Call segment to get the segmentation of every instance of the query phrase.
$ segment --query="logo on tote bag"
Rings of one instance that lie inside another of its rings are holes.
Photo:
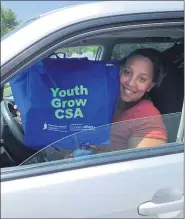
[[[88,96],[88,89],[86,88],[82,85],[78,86],[73,87],[75,88],[64,90],[60,90],[60,88],[50,88],[51,92],[52,90],[52,94],[53,100],[52,98],[51,104],[53,108],[56,108],[55,112],[55,116],[58,120],[59,119],[83,118],[83,107],[85,107],[87,103],[87,98],[81,99],[75,99],[76,96],[83,95]],[[70,97],[70,96],[74,98],[70,100],[64,100],[63,98],[67,97],[66,96]],[[73,110],[72,108],[73,106]]]

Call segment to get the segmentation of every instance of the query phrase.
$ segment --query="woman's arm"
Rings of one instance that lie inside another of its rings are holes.
[[[158,146],[162,144],[165,144],[167,141],[164,139],[151,138],[139,137],[131,137],[128,142],[128,143],[129,148],[137,148],[152,147]]]
[[[158,146],[167,142],[167,134],[165,126],[162,119],[162,116],[156,116],[154,117],[150,117],[139,120],[141,121],[136,121],[134,126],[130,137],[128,140],[128,148],[134,148],[153,147]]]

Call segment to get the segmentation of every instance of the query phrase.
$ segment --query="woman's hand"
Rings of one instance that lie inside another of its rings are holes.
[[[21,116],[19,111],[18,110],[17,105],[14,105],[14,109],[16,110],[16,113],[19,123],[22,124]]]

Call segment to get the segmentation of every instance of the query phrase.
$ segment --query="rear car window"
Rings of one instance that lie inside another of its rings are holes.
[[[113,50],[111,59],[117,59],[119,60],[124,58],[130,54],[133,51],[137,49],[144,48],[152,48],[162,52],[175,45],[173,44],[175,43],[142,43],[138,44],[119,44],[115,45]]]

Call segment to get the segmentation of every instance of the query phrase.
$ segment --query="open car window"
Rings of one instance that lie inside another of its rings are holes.
[[[69,64],[74,68],[68,72],[63,66],[57,64],[56,59],[65,60],[70,63],[77,59],[82,61],[85,64],[92,60],[85,55],[80,56],[82,47],[75,47],[74,51],[79,50],[79,56],[70,56],[72,48],[66,48],[58,50],[42,61],[49,66],[48,70],[49,74],[46,74],[40,61],[23,72],[23,77],[18,75],[18,80],[11,80],[18,84],[14,88],[14,92],[18,94],[18,99],[21,101],[19,110],[24,118],[24,125],[26,124],[25,119],[29,118],[29,123],[27,119],[27,123],[31,124],[28,132],[28,127],[23,127],[28,133],[23,135],[29,140],[32,138],[32,146],[39,141],[43,149],[37,148],[33,155],[27,159],[23,159],[22,165],[60,160],[78,159],[86,158],[90,156],[100,156],[112,153],[119,153],[119,151],[129,152],[131,150],[136,150],[135,145],[129,145],[127,141],[123,143],[122,135],[124,135],[133,123],[138,126],[141,120],[127,121],[114,124],[110,122],[103,126],[90,126],[85,122],[80,123],[75,121],[71,124],[66,125],[63,119],[72,119],[83,116],[83,111],[87,105],[87,117],[92,117],[93,122],[102,119],[107,113],[111,107],[115,108],[117,100],[112,102],[108,100],[103,104],[108,91],[109,92],[107,98],[111,96],[115,87],[115,80],[118,88],[119,86],[119,77],[114,78],[115,74],[110,77],[108,81],[107,88],[104,94],[102,92],[102,84],[106,81],[110,75],[107,77],[108,72],[106,72],[106,80],[100,81],[99,75],[102,70],[98,72],[91,69],[90,75],[94,78],[88,79],[88,84],[91,88],[91,90],[80,82],[88,72],[82,73],[87,66],[77,69],[75,65]],[[181,113],[170,113],[162,115],[162,119],[167,129],[167,140],[162,142],[166,147],[171,146],[167,144],[175,143],[177,138],[177,132],[179,128]],[[5,85],[4,94],[8,97],[11,93],[10,82]],[[96,102],[97,111],[103,111],[103,115],[98,117],[96,114],[92,116],[94,104]],[[147,135],[134,135],[134,137],[142,139],[149,138],[155,138],[155,136],[151,137],[148,133],[143,133]],[[52,115],[58,117],[58,121],[56,125],[47,119]],[[120,139],[116,141],[112,139],[112,130],[116,127],[120,127],[113,132],[115,136],[119,134]],[[67,125],[75,133],[71,135],[71,133],[67,133],[65,137],[61,137],[66,130]],[[106,66],[114,66],[116,60],[110,60],[111,64],[104,61],[99,61]],[[40,137],[40,131],[37,130],[38,126],[36,122],[41,124],[40,130],[46,133],[45,137]],[[52,142],[50,133],[59,134],[56,140]],[[95,56],[98,50],[98,46],[90,46],[89,49],[94,51]],[[159,99],[160,107],[167,109],[168,105],[164,104]],[[77,70],[73,77],[65,78],[70,73]],[[51,106],[53,111],[45,114],[46,107],[50,110]],[[92,105],[88,106],[89,101],[88,97],[91,92],[91,104]],[[24,143],[24,148],[34,148]],[[59,80],[58,75],[59,72],[64,75]],[[150,118],[145,118],[146,123],[149,123]],[[47,136],[48,142],[42,142]],[[153,99],[149,95],[149,99],[152,103]],[[114,145],[119,143],[119,149]],[[95,84],[94,77],[98,78]],[[151,147],[147,144],[142,147]],[[77,77],[76,73],[83,75]],[[96,88],[98,79],[100,83]],[[98,61],[93,61],[93,66]],[[28,105],[33,104],[33,109]],[[107,108],[107,102],[111,104]],[[161,143],[154,145],[156,146],[162,145]],[[38,122],[42,117],[43,121]],[[36,78],[31,78],[34,74]],[[108,138],[110,132],[111,139]],[[31,82],[27,88],[28,82]],[[167,93],[161,92],[161,95]],[[157,120],[157,117],[151,120]],[[32,91],[28,89],[34,88]],[[24,98],[26,94],[28,98]],[[35,111],[39,109],[39,113]],[[112,116],[108,118],[112,120]],[[74,84],[71,86],[71,81]],[[96,101],[99,97],[99,102]],[[180,112],[182,108],[180,110],[175,112]],[[34,116],[30,114],[32,112]],[[28,102],[28,100],[33,102]],[[123,129],[122,131],[118,129]]]
[[[59,75],[58,65],[53,65],[54,72],[47,77],[47,73],[38,71],[35,79],[25,76],[36,74],[35,68],[33,71],[25,70],[23,80],[18,80],[22,87],[19,92],[19,97],[24,103],[19,104],[18,109],[20,111],[22,119],[22,125],[28,124],[25,120],[29,116],[30,124],[34,125],[29,127],[23,127],[24,130],[23,137],[28,139],[32,138],[30,134],[34,131],[33,141],[31,143],[41,140],[46,139],[45,136],[41,138],[37,128],[38,120],[44,117],[44,110],[48,107],[48,103],[54,108],[52,115],[58,117],[60,124],[52,123],[48,117],[52,114],[50,113],[41,121],[40,130],[44,131],[49,139],[49,132],[59,132],[64,133],[67,125],[61,120],[65,118],[69,119],[77,117],[83,117],[83,110],[89,101],[87,98],[90,92],[89,88],[81,83],[82,75],[79,77],[72,77],[66,82],[65,78],[52,80],[54,75]],[[119,151],[129,152],[131,150],[137,150],[133,145],[129,145],[128,142],[124,142],[124,147],[115,148],[115,141],[107,138],[101,139],[104,135],[102,133],[107,132],[117,126],[126,128],[133,122],[136,124],[140,122],[138,120],[127,122],[120,122],[116,124],[110,124],[112,122],[102,122],[102,124],[108,124],[104,126],[90,125],[85,122],[82,124],[73,122],[72,130],[81,131],[75,134],[67,133],[66,137],[57,136],[54,142],[50,139],[42,144],[31,157],[26,160],[21,158],[21,162],[18,161],[18,165],[45,162],[65,159],[87,158],[90,156],[100,156],[110,153],[119,153]],[[119,44],[113,48],[114,45],[111,39],[108,47],[109,41],[102,45],[103,49],[101,58],[102,60],[117,61],[124,57],[137,48],[153,48],[163,52],[173,47],[175,43],[151,43]],[[59,49],[49,56],[54,62],[59,58],[63,60],[66,58],[70,60],[87,58],[94,61],[99,49],[99,45],[92,45],[90,46],[82,46],[67,48],[63,48]],[[105,113],[101,116],[92,116],[90,110],[98,108],[97,98],[99,98],[101,104],[105,99],[105,95],[102,95],[103,82],[99,88],[93,87],[92,92],[92,96],[93,100],[91,106],[88,106],[89,114],[94,121],[98,121],[107,114],[106,110],[111,108],[106,103],[99,109]],[[178,106],[178,110],[173,111],[171,106],[176,104],[171,104],[171,100],[167,103],[165,95],[173,97],[176,95],[167,95],[171,92],[167,85],[162,91],[159,96],[156,92],[153,97],[162,97],[158,100],[158,104],[155,105],[156,101],[149,94],[149,98],[154,104],[159,111],[163,114],[159,106],[168,110],[175,112],[180,112],[182,108]],[[176,114],[167,114],[163,119],[168,123],[167,134],[168,132],[167,140],[163,142],[166,148],[172,143],[176,142],[178,128],[180,123],[167,122],[175,116],[180,118],[179,113]],[[12,94],[10,84],[5,85],[4,96],[8,97]],[[100,73],[89,80],[89,85],[98,84]],[[112,89],[113,76],[107,85],[106,92],[109,92],[107,96],[111,95],[110,88]],[[32,112],[31,111],[30,103],[27,102],[28,98],[25,98],[25,93],[33,102],[34,108]],[[32,149],[31,145],[25,143],[25,140],[22,145],[27,149]],[[152,138],[150,137],[135,135],[134,138]],[[125,131],[116,130],[114,136],[121,132],[125,135]],[[97,143],[92,141],[93,138],[102,140]],[[33,87],[37,88],[32,92],[26,92]],[[31,82],[29,87],[24,88],[27,82]],[[50,92],[48,99],[45,99],[47,92]],[[43,108],[39,107],[39,100],[42,104]],[[71,80],[77,84],[70,85]],[[82,45],[74,42],[72,45]],[[72,65],[75,71],[77,69],[75,65]],[[41,78],[47,82],[41,83]],[[119,145],[121,145],[123,139],[120,139]],[[72,108],[77,106],[77,111]],[[39,113],[33,111],[39,109]],[[144,147],[150,147],[147,143]],[[61,80],[66,83],[60,84]],[[81,68],[78,73],[82,73]],[[13,91],[17,92],[16,87]],[[155,146],[162,145],[157,143]],[[80,130],[85,127],[86,130]],[[15,153],[20,154],[18,150]],[[65,69],[62,66],[61,70]],[[177,85],[178,89],[181,86]],[[40,91],[47,91],[45,93]],[[35,113],[34,116],[30,114]],[[58,46],[54,48],[60,48]],[[171,86],[170,81],[169,86]],[[23,88],[24,92],[21,90]]]

